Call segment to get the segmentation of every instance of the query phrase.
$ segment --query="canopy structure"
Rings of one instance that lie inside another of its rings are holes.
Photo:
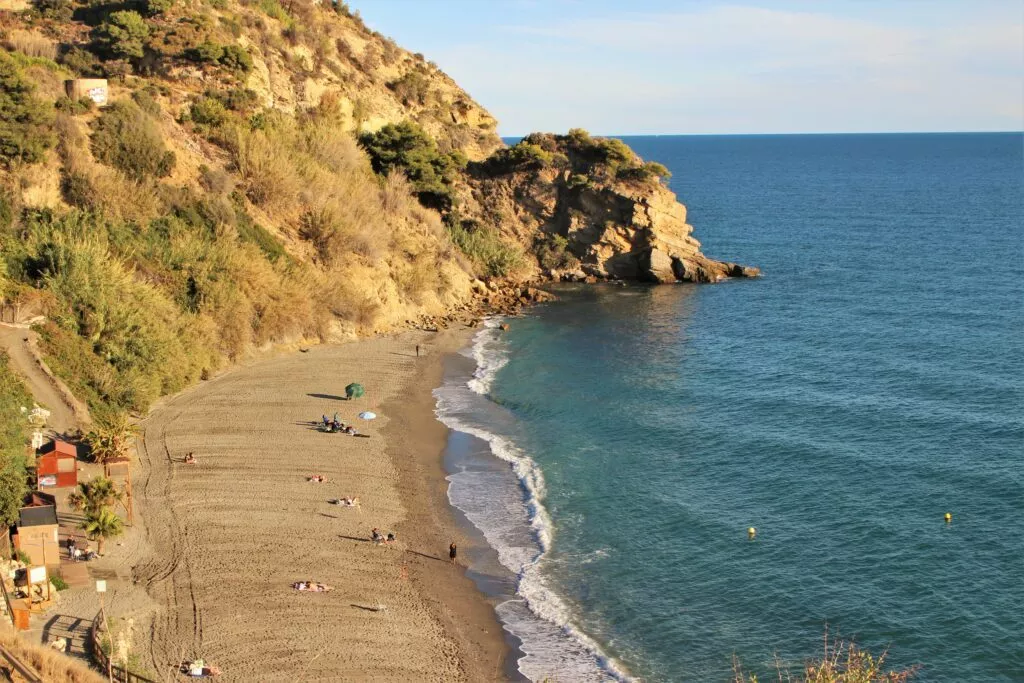
[[[366,411],[359,413],[358,417],[364,420],[372,420],[376,418],[376,414],[370,411]]]
[[[346,397],[349,399],[358,398],[363,396],[365,392],[364,388],[361,384],[357,383],[352,383],[345,387]]]

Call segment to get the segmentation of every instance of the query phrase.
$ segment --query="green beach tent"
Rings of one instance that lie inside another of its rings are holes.
[[[361,384],[357,383],[351,383],[345,388],[346,396],[349,399],[358,398],[363,396],[365,392],[364,388]]]

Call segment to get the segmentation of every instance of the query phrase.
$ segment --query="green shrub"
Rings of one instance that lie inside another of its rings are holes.
[[[284,23],[289,22],[290,17],[278,0],[258,0],[257,5],[264,13]]]
[[[27,430],[27,423],[20,409],[32,406],[32,398],[25,386],[10,366],[8,356],[4,351],[0,351],[0,524],[5,528],[16,521],[27,487],[25,467],[25,454]]]
[[[592,180],[586,174],[572,174],[566,182],[566,186],[570,189],[578,189],[592,187]]]
[[[218,59],[219,63],[229,69],[237,72],[246,73],[250,72],[253,67],[253,62],[251,57],[247,50],[240,45],[230,44],[222,47],[222,54]]]
[[[663,165],[657,162],[647,162],[639,166],[634,166],[617,169],[616,177],[623,180],[642,182],[649,182],[660,178],[666,180],[671,177],[671,172]]]
[[[59,61],[74,74],[80,77],[92,77],[99,76],[102,72],[102,68],[98,59],[92,52],[78,47],[72,47],[65,52],[60,56]]]
[[[246,211],[239,197],[236,203],[236,215],[239,240],[244,243],[251,243],[258,247],[271,262],[275,263],[288,256],[281,242],[267,230],[253,221]]]
[[[57,110],[73,115],[78,115],[92,111],[95,107],[94,101],[89,97],[85,96],[75,100],[65,96],[55,101],[54,106]]]
[[[190,108],[190,112],[192,121],[200,125],[216,127],[221,125],[227,118],[227,110],[222,102],[212,97],[204,96],[193,102]]]
[[[207,40],[188,51],[188,57],[193,61],[200,63],[217,63],[224,55],[224,47],[211,41]]]
[[[498,231],[492,227],[479,225],[471,221],[460,221],[456,220],[446,221],[446,228],[452,241],[476,266],[480,275],[490,277],[502,277],[508,275],[523,265],[525,260],[521,249],[502,240]]]
[[[442,155],[433,139],[415,123],[407,121],[397,124],[390,124],[373,133],[364,134],[360,138],[360,143],[370,156],[374,171],[383,177],[396,169],[405,173],[423,205],[445,212],[453,208],[455,201],[452,185],[457,175],[466,165],[466,157],[457,151]]]
[[[171,9],[175,5],[175,0],[144,0],[145,9],[148,16],[154,16],[165,13]]]
[[[536,144],[524,140],[511,147],[499,149],[486,161],[486,165],[491,172],[500,174],[526,170],[538,170],[551,166],[555,161],[555,155]]]
[[[18,66],[9,53],[0,52],[0,163],[7,166],[20,162],[33,163],[40,161],[55,142],[53,130],[53,109],[34,96],[35,86],[23,76]]]
[[[134,102],[122,100],[109,105],[96,122],[92,135],[92,150],[95,157],[102,162],[119,169],[133,177],[165,177],[173,170],[175,163],[175,153],[167,150],[158,127]]]
[[[74,8],[73,3],[69,0],[35,0],[34,5],[39,14],[45,18],[64,23],[71,21]]]
[[[539,241],[535,246],[535,252],[542,268],[549,270],[560,270],[577,267],[579,261],[568,249],[568,239],[561,235],[552,235],[548,239]]]
[[[63,591],[68,589],[69,587],[65,580],[59,576],[52,576],[50,580],[54,588],[58,591]]]
[[[135,11],[124,10],[111,13],[107,18],[95,31],[95,37],[97,44],[104,53],[112,58],[137,59],[143,57],[145,41],[149,36],[150,30],[143,17]]]
[[[418,104],[422,105],[426,104],[429,87],[429,82],[422,74],[417,71],[411,71],[397,79],[388,83],[387,87],[392,90],[399,99],[406,105]]]
[[[259,95],[254,91],[247,88],[238,87],[228,90],[219,97],[227,108],[240,113],[247,114],[256,108],[259,103]]]
[[[155,98],[153,93],[157,91],[157,88],[148,87],[144,89],[132,92],[132,100],[147,114],[153,117],[158,117],[161,113],[161,107],[159,103]]]
[[[28,565],[32,565],[31,558],[27,552],[21,549],[17,549],[14,554],[15,559],[16,559],[23,564]]]
[[[103,74],[106,78],[123,80],[125,76],[132,72],[132,65],[128,60],[122,59],[115,59],[102,62],[102,68]]]

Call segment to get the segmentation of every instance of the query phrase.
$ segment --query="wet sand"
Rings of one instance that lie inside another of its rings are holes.
[[[162,673],[182,660],[200,656],[223,669],[221,680],[387,680],[486,681],[503,679],[507,646],[491,605],[447,554],[448,542],[471,543],[462,533],[448,504],[441,456],[448,430],[434,419],[432,389],[440,384],[443,356],[466,344],[470,330],[437,334],[413,333],[288,354],[236,369],[166,401],[144,421],[135,486],[136,505],[144,523],[137,552],[125,553],[137,588],[144,588],[155,603],[145,664]],[[310,423],[335,412],[370,438],[320,433]],[[329,594],[298,593],[289,584],[307,578],[334,586]],[[369,541],[372,527],[398,534],[392,546],[379,546]],[[354,401],[339,400],[353,380],[366,386],[366,396]],[[353,495],[362,501],[359,510],[333,505],[328,500]],[[367,423],[356,417],[364,409],[380,416]],[[312,473],[326,476],[324,484],[306,481]],[[196,465],[182,463],[188,452],[195,452]]]

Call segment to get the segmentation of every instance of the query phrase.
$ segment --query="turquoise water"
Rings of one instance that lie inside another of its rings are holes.
[[[1024,291],[1022,139],[1018,134],[926,135],[674,137],[626,139],[643,157],[665,163],[708,255],[763,267],[765,278],[703,286],[566,288],[559,303],[533,309],[502,334],[492,329],[479,335],[473,350],[476,380],[452,372],[439,394],[439,413],[449,424],[488,441],[490,463],[465,461],[453,475],[450,497],[482,531],[519,582],[519,595],[498,609],[508,628],[523,640],[519,669],[528,677],[557,676],[562,680],[638,677],[650,681],[726,681],[734,653],[748,670],[773,677],[775,658],[794,665],[818,651],[826,627],[905,666],[919,664],[922,681],[1024,681]]]

